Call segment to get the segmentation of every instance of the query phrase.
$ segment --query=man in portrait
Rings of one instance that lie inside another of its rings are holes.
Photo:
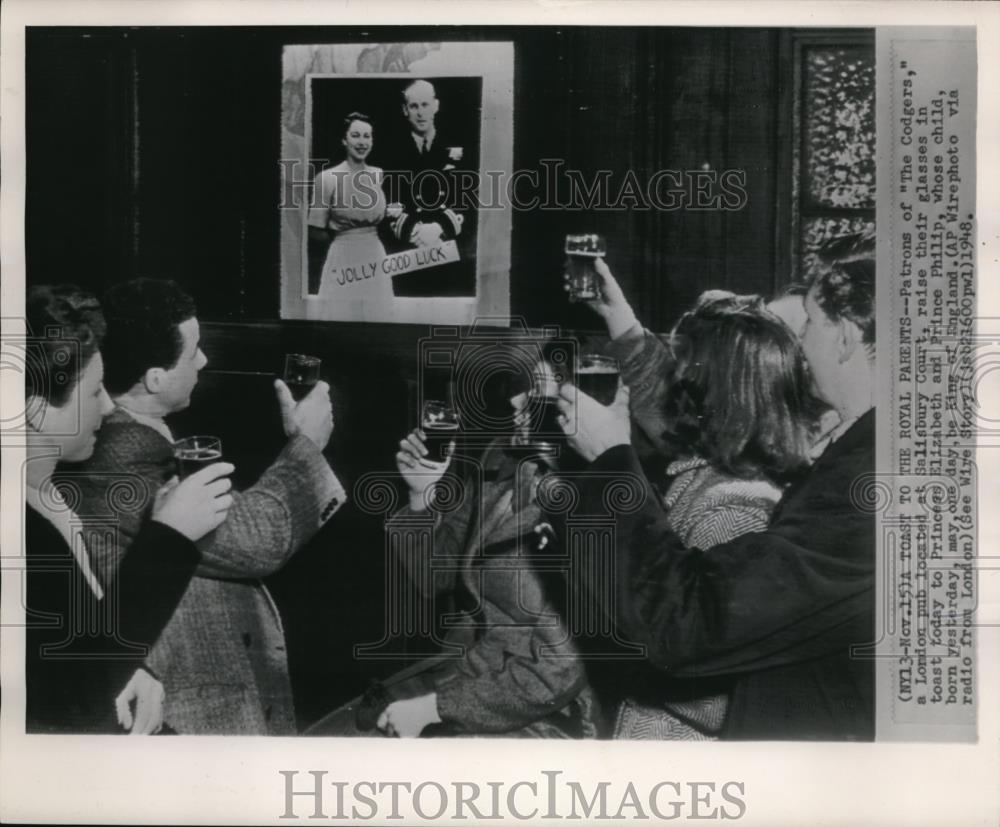
[[[434,84],[420,78],[403,87],[401,110],[406,125],[391,142],[384,159],[386,199],[390,206],[390,218],[383,233],[386,249],[391,252],[410,249],[435,247],[449,241],[456,241],[460,260],[395,277],[393,287],[396,296],[474,296],[476,291],[476,224],[475,195],[478,182],[477,148],[450,129],[439,117],[443,108]]]

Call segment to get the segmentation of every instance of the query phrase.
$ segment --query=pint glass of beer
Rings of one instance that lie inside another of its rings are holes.
[[[320,375],[321,360],[317,357],[304,354],[286,354],[283,378],[293,397],[297,402],[304,398],[319,381]]]
[[[528,417],[528,429],[531,444],[543,450],[553,450],[561,442],[564,435],[558,421],[559,377],[544,363],[536,369],[533,376],[533,383],[526,401],[526,410]]]
[[[613,403],[619,383],[619,365],[617,360],[607,356],[596,354],[582,354],[578,360],[575,371],[575,383],[578,389],[592,397],[601,404],[607,406]]]
[[[606,255],[606,243],[604,237],[596,234],[573,234],[566,236],[564,251],[567,256],[570,288],[569,294],[571,302],[600,299],[600,281],[594,266],[594,259]]]
[[[428,452],[427,459],[436,462],[445,462],[451,456],[453,440],[457,437],[459,429],[459,420],[457,412],[444,401],[430,400],[424,403],[421,421],[421,427],[425,436],[424,442]]]
[[[174,442],[173,451],[178,477],[182,480],[191,474],[211,464],[221,461],[222,457],[221,439],[213,436],[193,436]]]

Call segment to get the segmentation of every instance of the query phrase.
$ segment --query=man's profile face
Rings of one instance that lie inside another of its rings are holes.
[[[840,324],[826,314],[816,300],[816,290],[811,288],[804,300],[805,320],[799,336],[802,349],[808,363],[817,394],[825,401],[835,406],[839,395],[840,372],[839,367],[839,350]]]
[[[160,392],[161,398],[170,412],[177,412],[188,407],[193,390],[197,383],[199,371],[207,364],[207,359],[200,348],[200,330],[197,318],[193,317],[179,324],[178,329],[182,339],[182,350],[175,366],[165,371],[164,381]]]
[[[406,91],[403,111],[409,122],[412,132],[423,135],[434,127],[434,119],[440,104],[430,83],[417,83]]]

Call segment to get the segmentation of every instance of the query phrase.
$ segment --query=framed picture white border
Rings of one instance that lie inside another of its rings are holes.
[[[356,71],[302,72],[303,65],[356,66],[362,51],[405,44],[356,43],[346,44],[287,44],[283,50],[282,82],[305,82],[305,135],[297,135],[283,123],[281,145],[281,318],[330,321],[471,325],[477,318],[510,318],[510,263],[511,213],[504,188],[492,189],[493,182],[510,181],[513,161],[513,89],[514,51],[513,42],[493,41],[427,43],[426,55],[408,64],[405,72],[362,72]],[[472,297],[394,297],[390,306],[366,307],[362,318],[330,297],[308,294],[302,289],[306,244],[304,228],[309,191],[302,174],[309,168],[311,111],[310,81],[317,78],[394,78],[451,77],[482,77],[479,160],[480,181],[476,249],[476,295]],[[304,54],[310,54],[308,65],[303,62]]]

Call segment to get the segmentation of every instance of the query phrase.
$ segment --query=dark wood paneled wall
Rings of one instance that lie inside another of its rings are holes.
[[[180,281],[198,300],[208,363],[191,408],[173,423],[178,433],[216,432],[248,481],[274,456],[282,441],[270,381],[288,350],[317,353],[333,389],[337,427],[328,455],[349,483],[368,470],[392,470],[396,442],[412,424],[419,340],[432,334],[427,327],[278,321],[280,72],[281,47],[286,43],[434,40],[511,40],[515,42],[514,168],[538,169],[542,159],[558,159],[587,177],[608,169],[617,187],[630,171],[643,183],[657,170],[743,170],[749,201],[741,210],[540,210],[513,213],[511,308],[531,325],[586,331],[597,327],[589,312],[566,303],[560,284],[562,234],[589,227],[608,236],[610,262],[645,323],[664,331],[699,292],[710,287],[768,293],[787,276],[776,271],[774,218],[783,194],[775,189],[784,163],[779,99],[791,71],[779,55],[779,34],[773,30],[582,28],[336,29],[335,28],[29,29],[27,40],[27,255],[29,283],[75,281],[99,293],[109,285],[142,273]],[[397,664],[353,661],[352,644],[378,639],[382,626],[382,536],[380,519],[348,507],[272,582],[285,618],[301,717],[308,721]]]
[[[611,262],[651,326],[664,329],[696,293],[707,286],[769,292],[785,275],[775,272],[774,221],[777,200],[779,92],[788,72],[778,61],[778,33],[773,30],[586,28],[385,29],[209,28],[175,29],[29,29],[27,44],[28,244],[29,281],[71,278],[99,289],[140,272],[177,278],[197,295],[205,318],[235,322],[278,318],[278,216],[281,47],[286,43],[364,40],[507,39],[515,41],[515,169],[539,169],[542,159],[557,159],[589,178],[601,170],[610,170],[613,192],[630,172],[643,184],[658,170],[743,170],[749,201],[742,210],[538,210],[513,213],[511,307],[534,325],[591,326],[592,318],[565,304],[559,281],[562,233],[587,226],[608,235]]]

